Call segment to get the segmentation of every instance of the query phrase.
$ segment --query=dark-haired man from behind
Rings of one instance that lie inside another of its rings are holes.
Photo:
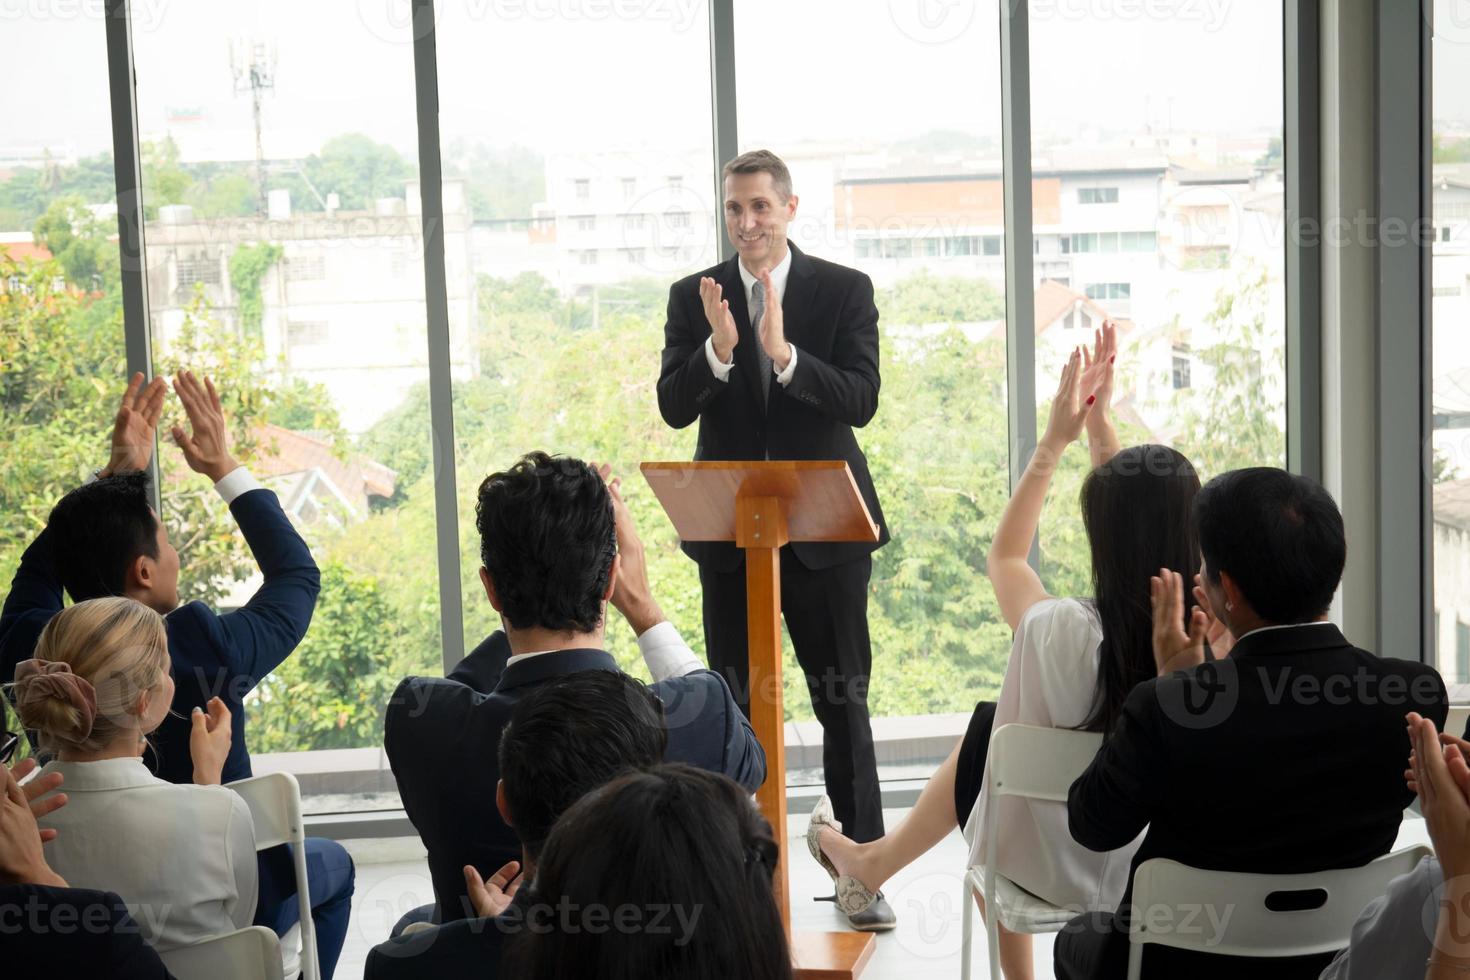
[[[190,470],[208,478],[235,519],[263,575],[263,584],[242,608],[221,614],[199,601],[179,605],[180,560],[164,525],[149,503],[147,473],[169,385],[159,376],[145,387],[141,373],[132,378],[115,418],[110,461],[91,481],[69,492],[53,507],[47,525],[23,555],[0,617],[0,681],[11,683],[17,662],[31,657],[41,630],[63,606],[63,589],[76,601],[121,594],[164,614],[175,689],[172,710],[151,738],[154,750],[144,758],[161,778],[180,784],[194,781],[190,742],[192,709],[220,696],[232,716],[232,737],[221,780],[226,783],[252,776],[247,744],[245,696],[292,653],[308,630],[320,588],[320,574],[307,545],[288,520],[275,493],[261,485],[231,454],[224,411],[212,381],[185,371],[175,379],[174,388],[190,425],[170,430]],[[308,837],[306,853],[323,975],[329,977],[344,938],[355,874],[350,856],[337,842]],[[284,846],[261,852],[257,922],[283,935],[297,920],[296,885],[289,850]]]
[[[723,773],[753,792],[765,778],[765,755],[721,676],[704,668],[663,615],[648,586],[643,549],[616,485],[605,485],[603,473],[578,460],[532,452],[507,471],[488,475],[479,488],[477,524],[481,537],[481,579],[491,606],[500,614],[511,654],[493,690],[484,693],[450,678],[408,677],[396,689],[386,713],[384,743],[406,812],[426,846],[440,922],[473,914],[462,868],[468,863],[485,876],[520,856],[520,842],[496,809],[497,747],[516,703],[548,681],[584,670],[618,671],[616,661],[603,648],[607,604],[611,603],[629,622],[654,682],[651,689],[664,704],[668,744],[665,759]]]
[[[495,977],[504,938],[523,926],[518,907],[511,907],[522,883],[534,877],[536,861],[553,825],[572,804],[625,771],[657,765],[664,757],[666,742],[661,705],[651,692],[635,679],[614,671],[586,670],[556,678],[534,690],[514,707],[498,748],[500,778],[496,788],[496,807],[505,824],[513,829],[521,844],[521,860],[505,865],[486,883],[471,865],[463,869],[475,915],[386,941],[369,952],[365,980],[429,977]]]
[[[1160,676],[1133,689],[1116,730],[1068,794],[1069,825],[1075,840],[1097,851],[1113,850],[1148,830],[1132,864],[1163,857],[1200,869],[1257,873],[1304,873],[1362,866],[1392,849],[1404,809],[1414,799],[1402,776],[1410,749],[1403,718],[1412,710],[1442,725],[1448,710],[1447,691],[1435,670],[1416,661],[1382,658],[1352,645],[1326,616],[1347,558],[1342,517],[1330,495],[1312,480],[1273,468],[1254,468],[1224,473],[1200,490],[1193,508],[1202,554],[1198,608],[1185,623],[1182,580],[1164,569],[1154,581],[1154,648]],[[1073,920],[1056,940],[1054,961],[1058,978],[1123,978],[1127,969],[1129,888],[1117,913],[1096,913]],[[1144,977],[1316,978],[1332,955],[1272,959],[1207,956],[1150,944],[1144,952]],[[1229,650],[1228,659],[1206,662],[1205,636],[1217,636]],[[1191,928],[1222,928],[1227,909],[1205,909],[1217,919],[1196,921]],[[1134,908],[1131,912],[1158,928],[1163,910]]]

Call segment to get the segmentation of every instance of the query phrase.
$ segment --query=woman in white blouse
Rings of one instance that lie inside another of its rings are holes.
[[[833,877],[844,913],[872,900],[881,885],[959,826],[975,826],[970,865],[981,865],[985,851],[985,756],[991,729],[1012,723],[1109,733],[1132,686],[1157,674],[1151,644],[1150,577],[1164,566],[1191,576],[1201,564],[1188,516],[1199,481],[1187,458],[1161,445],[1121,449],[1109,415],[1116,347],[1115,325],[1106,322],[1093,351],[1074,351],[1064,370],[1046,430],[996,529],[986,566],[1003,616],[1015,635],[998,702],[978,704],[965,737],[936,772],[907,818],[886,837],[861,845],[841,836],[823,799],[808,832],[808,847]],[[1082,909],[1114,908],[1122,898],[1134,845],[1099,855],[1071,840],[1065,804],[1006,797],[998,815],[998,872],[1051,904]],[[1093,598],[1052,598],[1027,560],[1053,470],[1066,449],[1086,428],[1094,469],[1084,484],[1080,503],[1092,553]],[[1007,980],[1031,980],[1031,936],[1001,931],[1001,966]]]
[[[147,738],[169,711],[174,691],[164,623],[157,613],[132,599],[118,597],[83,601],[54,616],[38,640],[34,658],[18,664],[13,689],[17,713],[27,729],[38,732],[41,749],[55,756],[42,773],[61,772],[68,805],[41,819],[40,825],[60,832],[46,847],[48,862],[73,886],[118,892],[149,942],[161,952],[251,925],[257,897],[257,867],[252,819],[244,799],[218,784],[230,741],[229,712],[218,698],[211,700],[208,714],[196,707],[191,747],[196,785],[175,785],[154,777],[141,761]]]

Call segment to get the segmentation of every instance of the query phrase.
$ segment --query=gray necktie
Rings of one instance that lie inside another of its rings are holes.
[[[762,406],[763,412],[768,403],[770,386],[773,375],[773,362],[766,352],[760,341],[760,325],[765,309],[764,284],[758,281],[752,287],[750,310],[750,319],[755,337],[762,396]]]

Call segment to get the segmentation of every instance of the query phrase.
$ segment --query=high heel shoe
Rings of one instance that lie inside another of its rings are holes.
[[[854,877],[840,874],[820,848],[820,832],[823,827],[830,826],[839,832],[841,828],[834,818],[830,801],[824,794],[814,809],[806,833],[806,839],[811,855],[828,873],[834,884],[835,894],[828,898],[818,898],[817,901],[833,901],[841,912],[850,917],[864,913],[881,897]]]

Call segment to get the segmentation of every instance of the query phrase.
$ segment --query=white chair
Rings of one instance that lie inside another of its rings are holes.
[[[180,980],[281,980],[283,972],[280,944],[274,932],[264,926],[252,926],[159,954],[170,973]]]
[[[299,785],[295,777],[289,773],[277,772],[228,783],[229,788],[244,797],[250,809],[254,825],[256,847],[258,851],[283,844],[292,844],[300,923],[291,932],[299,928],[300,942],[300,969],[306,980],[321,980],[311,908],[304,843],[305,836]],[[286,968],[289,973],[294,965],[288,954]]]
[[[1259,957],[1303,956],[1338,951],[1348,944],[1354,923],[1371,899],[1383,895],[1392,879],[1410,871],[1432,850],[1421,844],[1387,854],[1362,867],[1300,874],[1277,875],[1199,870],[1167,859],[1153,859],[1143,862],[1134,873],[1128,980],[1140,980],[1144,945],[1155,944],[1210,954]],[[1311,906],[1274,911],[1267,902],[1282,906],[1281,893],[1298,892],[1301,899],[1288,904]]]
[[[986,851],[983,866],[968,868],[964,881],[962,924],[962,979],[970,980],[974,904],[971,891],[978,891],[984,900],[991,980],[1000,980],[998,923],[1011,932],[1031,934],[1059,931],[1078,912],[1049,904],[996,872],[998,801],[1003,795],[1064,802],[1071,784],[1088,767],[1103,742],[1101,734],[1008,723],[992,732],[987,751]],[[966,827],[966,842],[973,845],[974,826]]]

